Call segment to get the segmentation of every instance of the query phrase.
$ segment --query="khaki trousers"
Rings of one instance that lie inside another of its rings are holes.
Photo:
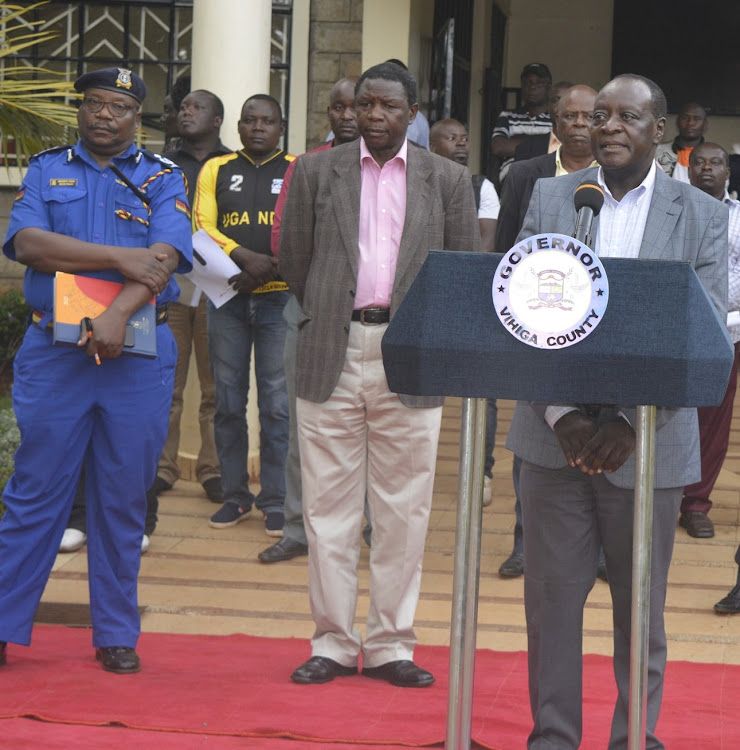
[[[215,391],[209,360],[206,316],[206,298],[203,294],[197,307],[192,307],[172,302],[168,308],[168,323],[177,343],[177,361],[167,440],[159,461],[157,475],[173,485],[181,475],[177,460],[180,440],[180,426],[183,407],[183,393],[187,380],[191,351],[194,346],[201,393],[199,420],[201,443],[196,464],[196,477],[201,484],[211,478],[220,476],[220,468],[215,444],[214,427]]]
[[[297,415],[302,471],[304,520],[309,550],[309,590],[311,609],[316,628],[312,641],[312,655],[328,657],[346,666],[355,666],[362,650],[364,667],[376,667],[393,660],[412,659],[416,640],[413,624],[419,593],[423,554],[431,504],[442,408],[407,408],[388,388],[381,356],[381,339],[388,325],[366,326],[356,322],[351,323],[345,365],[334,393],[324,404],[297,399]],[[370,599],[364,646],[354,624],[358,590],[357,566],[360,554],[360,537],[366,493],[373,527],[370,560]]]

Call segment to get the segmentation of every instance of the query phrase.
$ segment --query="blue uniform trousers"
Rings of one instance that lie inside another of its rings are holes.
[[[32,621],[58,550],[84,462],[86,483],[89,585],[94,647],[120,646],[135,647],[141,629],[137,605],[137,583],[146,510],[146,492],[154,480],[157,463],[166,438],[176,359],[176,345],[167,324],[157,327],[158,358],[152,359],[125,355],[98,365],[80,349],[52,345],[51,330],[30,326],[14,364],[13,404],[22,439],[15,460],[15,470],[3,494],[6,510],[0,526],[0,640],[28,645],[31,639]]]

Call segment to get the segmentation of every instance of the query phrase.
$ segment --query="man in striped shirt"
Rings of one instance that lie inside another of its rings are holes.
[[[531,136],[549,134],[552,129],[552,121],[548,108],[552,77],[548,67],[540,63],[530,63],[523,68],[521,75],[521,96],[522,106],[514,110],[506,110],[502,111],[494,126],[491,143],[491,153],[502,161],[498,180],[503,183],[510,165],[514,160],[516,148]]]

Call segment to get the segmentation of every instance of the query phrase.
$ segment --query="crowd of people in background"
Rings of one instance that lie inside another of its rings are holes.
[[[145,83],[124,68],[105,69],[78,78],[80,142],[36,157],[17,197],[3,251],[28,267],[27,284],[35,316],[18,359],[48,366],[16,380],[14,400],[23,432],[0,533],[0,666],[6,661],[6,642],[28,643],[32,618],[57,549],[68,552],[89,545],[94,644],[105,669],[119,673],[138,672],[136,586],[139,559],[156,527],[158,497],[177,483],[180,423],[191,352],[195,352],[200,391],[200,447],[194,471],[206,498],[219,506],[209,520],[214,530],[234,527],[259,510],[266,534],[278,540],[258,554],[265,565],[308,554],[310,606],[315,626],[311,658],[293,671],[293,682],[311,685],[358,673],[404,687],[427,687],[435,676],[414,662],[414,631],[443,399],[394,394],[387,386],[380,347],[382,336],[431,248],[504,253],[520,238],[543,232],[573,233],[572,193],[585,180],[597,181],[606,195],[594,248],[600,256],[689,260],[721,318],[740,309],[740,204],[728,196],[729,156],[724,147],[706,140],[708,110],[694,101],[680,107],[675,140],[663,144],[668,106],[658,84],[637,75],[618,76],[599,90],[553,78],[547,65],[533,61],[521,71],[521,107],[501,112],[490,138],[496,174],[469,174],[470,137],[464,123],[448,118],[428,125],[420,110],[416,82],[401,61],[392,59],[333,85],[327,104],[329,140],[298,159],[280,146],[286,122],[279,102],[264,92],[246,98],[237,126],[242,148],[232,152],[220,141],[225,107],[213,91],[174,91],[165,99],[162,120],[167,147],[163,158],[133,145]],[[628,407],[518,403],[507,442],[514,454],[515,526],[512,552],[498,570],[502,577],[524,576],[533,724],[528,747],[579,746],[581,727],[581,624],[584,602],[597,577],[609,583],[615,620],[615,672],[619,691],[609,747],[624,747],[627,729],[635,415]],[[727,319],[736,354],[725,398],[718,407],[661,412],[657,443],[647,727],[649,748],[663,747],[655,734],[667,651],[662,610],[677,521],[694,538],[712,538],[711,495],[727,451],[740,352],[740,316]],[[80,352],[51,346],[51,274],[62,269],[123,281],[120,310],[94,319],[85,351],[102,366],[90,368]],[[154,294],[168,325],[159,326],[158,389],[141,387],[140,371],[155,367],[149,359],[121,357],[122,315]],[[237,294],[218,307],[187,279],[192,260],[191,231],[203,230],[236,265],[229,283]],[[86,392],[59,412],[68,428],[45,427],[33,418],[60,378]],[[361,538],[370,546],[370,607],[364,639],[354,626]],[[249,472],[248,403],[253,352],[260,432],[258,493]],[[483,505],[493,502],[496,399],[488,399]],[[69,198],[39,189],[46,179],[86,187],[73,220],[58,207]],[[41,466],[49,441],[80,446],[73,466]],[[720,613],[740,613],[740,547],[738,583],[714,608]],[[131,379],[133,406],[111,402]],[[137,445],[122,462],[110,448],[121,442]],[[31,549],[45,550],[28,576]],[[107,201],[119,207],[114,217],[100,213]],[[44,507],[42,521],[30,523],[29,512]],[[668,221],[666,205],[676,206],[678,219]],[[103,407],[112,411],[107,421],[94,416]],[[138,248],[128,261],[119,248]],[[110,165],[118,179],[105,181]]]

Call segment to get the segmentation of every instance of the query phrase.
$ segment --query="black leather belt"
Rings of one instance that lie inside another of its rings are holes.
[[[358,321],[365,325],[375,325],[388,323],[390,318],[390,312],[389,308],[370,307],[368,308],[354,310],[352,314],[352,321]]]

